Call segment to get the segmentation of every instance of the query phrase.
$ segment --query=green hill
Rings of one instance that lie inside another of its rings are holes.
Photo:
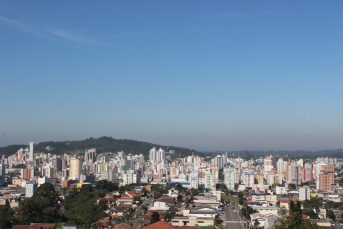
[[[165,146],[144,142],[132,140],[122,139],[114,139],[111,137],[104,137],[106,136],[98,138],[91,138],[83,140],[77,141],[68,141],[56,142],[52,141],[42,142],[35,145],[35,152],[42,152],[54,154],[63,154],[68,152],[83,151],[86,149],[96,148],[98,153],[107,152],[113,152],[124,151],[127,155],[128,153],[135,154],[143,154],[147,160],[147,158],[149,155],[149,150],[154,147],[163,149],[168,152],[170,150],[175,150],[175,153],[184,157],[194,154],[198,155],[202,155],[204,154],[197,151],[185,148],[170,146]],[[0,155],[5,155],[9,156],[14,154],[21,148],[25,148],[30,145],[9,145],[11,146],[1,147],[0,150]],[[51,147],[51,151],[46,149],[47,145]]]

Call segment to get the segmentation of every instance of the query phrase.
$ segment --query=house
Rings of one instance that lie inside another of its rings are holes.
[[[258,206],[255,205],[251,206],[251,208],[258,211],[258,213],[263,214],[261,215],[273,214],[277,215],[277,210],[278,210],[276,206],[268,206],[262,205],[264,206]]]
[[[280,204],[280,208],[285,208],[287,210],[291,209],[290,208],[290,200],[279,200]]]
[[[132,224],[132,227],[135,228],[140,228],[146,226],[150,224],[151,220],[147,220],[140,218],[136,218],[138,219],[134,219],[130,221],[130,224]]]
[[[19,201],[14,200],[16,199],[12,199],[10,203],[10,207],[13,209],[15,209],[19,208],[21,202]]]
[[[138,197],[141,195],[139,194],[138,194],[132,191],[127,191],[120,196],[123,198],[131,198]]]
[[[151,224],[142,228],[143,229],[176,229],[176,227],[171,225],[170,224],[163,221],[158,221],[158,222]]]
[[[130,204],[121,204],[117,206],[117,209],[120,210],[128,210],[132,208],[132,205]]]
[[[116,204],[119,205],[124,204],[128,205],[132,205],[133,201],[133,199],[131,198],[116,198]]]
[[[259,226],[262,227],[266,227],[267,221],[270,219],[274,219],[276,220],[269,221],[269,225],[273,224],[274,226],[274,221],[276,221],[282,218],[282,217],[279,216],[274,214],[268,214],[264,215],[259,213],[253,213],[255,214],[250,214],[251,221],[252,225],[256,219],[260,223]]]
[[[9,202],[7,198],[0,198],[0,205],[9,205]]]
[[[202,226],[210,226],[214,225],[214,218],[202,218],[194,216],[187,216],[185,217],[174,217],[172,220],[171,224],[174,226],[193,226],[197,225]]]
[[[174,197],[170,197],[166,195],[162,195],[162,197],[158,199],[157,200],[157,201],[166,203],[167,204],[171,205],[175,205],[176,202]]]
[[[218,208],[219,207],[221,203],[215,200],[198,199],[194,199],[194,203],[199,206],[204,206],[204,205]]]
[[[154,206],[150,207],[149,210],[150,211],[167,211],[171,208],[164,202],[162,202],[156,201],[155,203],[154,201]]]
[[[217,210],[215,208],[207,207],[199,207],[201,208],[191,209],[185,209],[184,212],[185,214],[182,216],[195,216],[199,218],[215,218],[217,214]]]
[[[318,226],[325,227],[330,227],[331,225],[330,221],[327,219],[310,219],[309,221],[312,223],[316,223]]]
[[[56,224],[42,223],[31,223],[31,225],[16,225],[12,226],[12,229],[54,229],[55,225]]]
[[[109,210],[109,214],[110,213],[112,217],[115,216],[123,216],[125,211],[122,209],[116,209],[112,208]]]

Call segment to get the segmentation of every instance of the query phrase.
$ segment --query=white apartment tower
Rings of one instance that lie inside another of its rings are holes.
[[[85,155],[85,162],[95,162],[97,161],[97,157],[96,150],[97,149],[94,148],[86,150]]]
[[[310,188],[308,187],[301,187],[303,188],[299,188],[299,201],[310,200]]]
[[[195,170],[191,172],[189,180],[190,180],[190,182],[191,188],[198,189],[199,181],[199,174],[197,170]]]
[[[29,160],[29,161],[33,161],[34,159],[34,142],[30,142],[30,144],[28,145],[30,145]]]
[[[149,152],[149,159],[152,163],[152,161],[159,162],[163,161],[165,158],[165,152],[164,150],[160,148],[159,150],[156,150],[155,146],[154,148],[152,148]]]
[[[78,159],[74,157],[73,156],[70,160],[70,164],[69,179],[75,180],[81,173],[82,168],[82,164],[79,159]]]

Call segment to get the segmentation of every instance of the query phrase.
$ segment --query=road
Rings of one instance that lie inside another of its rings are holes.
[[[231,206],[229,206],[225,208],[225,221],[226,221],[225,225],[225,229],[244,229],[244,227],[243,223],[240,222],[240,218],[238,214],[238,211],[235,212],[233,207]],[[236,220],[239,219],[238,221]]]
[[[150,198],[149,196],[144,202],[143,200],[143,203],[138,206],[135,211],[133,219],[134,218],[136,218],[138,214],[143,215],[144,213],[141,207],[145,204],[148,208],[153,202],[154,201],[153,194]],[[148,206],[146,205],[146,204],[148,204]]]

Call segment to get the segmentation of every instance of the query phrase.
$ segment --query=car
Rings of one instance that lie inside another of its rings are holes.
[[[236,220],[239,221],[239,219]]]

